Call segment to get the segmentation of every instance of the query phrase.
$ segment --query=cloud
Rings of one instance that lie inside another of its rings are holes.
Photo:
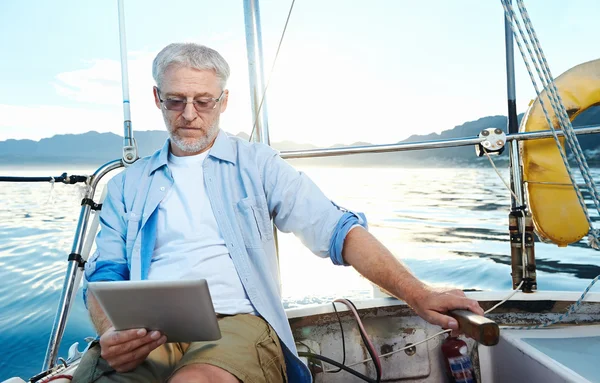
[[[52,136],[56,134],[81,133],[93,130],[104,132],[110,131],[118,132],[123,123],[119,121],[119,115],[113,110],[96,110],[83,108],[40,105],[0,105],[0,140],[11,138],[37,140],[41,138]]]
[[[53,83],[55,89],[58,95],[77,102],[86,103],[92,103],[102,105],[116,105],[120,104],[121,94],[120,68],[119,63],[113,60],[101,59],[86,62],[89,66],[85,68],[69,72],[65,72],[57,74]]]
[[[94,130],[100,132],[111,132],[122,135],[123,119],[121,76],[120,61],[105,59],[94,59],[81,62],[81,68],[72,71],[59,73],[50,81],[61,100],[59,105],[46,105],[36,104],[16,105],[0,104],[0,141],[12,138],[37,140],[57,134],[76,134]],[[154,130],[165,129],[160,112],[155,106],[152,91],[154,83],[151,73],[151,65],[156,52],[141,52],[130,52],[128,59],[129,89],[132,123],[135,130]],[[230,89],[236,89],[230,98],[229,109],[222,117],[222,127],[228,131],[235,132],[243,131],[250,132],[251,125],[247,73],[238,68],[228,84]],[[228,56],[237,62],[244,62],[245,57],[230,47]]]
[[[392,74],[378,70],[378,61],[365,61],[355,52],[334,52],[325,44],[295,44],[291,40],[288,47],[283,49],[273,75],[267,97],[268,115],[272,141],[290,140],[325,145],[363,141],[378,143],[396,142],[413,134],[425,134],[450,128],[465,121],[503,110],[504,101],[498,92],[499,102],[492,103],[488,97],[466,97],[465,92],[490,92],[477,88],[479,83],[459,85],[466,91],[456,94],[457,84],[447,82],[453,78],[433,73],[424,78],[416,73],[399,70]],[[81,133],[92,130],[122,134],[123,119],[120,63],[116,60],[95,59],[82,61],[80,69],[56,74],[51,83],[63,102],[59,105],[0,105],[0,140],[11,138],[38,139],[56,134]],[[221,126],[225,131],[250,133],[252,126],[247,60],[244,45],[237,41],[221,42],[216,46],[230,64],[233,72],[228,84],[230,94],[228,110],[222,115]],[[154,103],[152,92],[151,64],[156,52],[150,51],[130,52],[128,59],[132,124],[135,130],[164,129],[162,118]],[[269,76],[272,61],[265,61],[265,77]]]
[[[59,105],[5,105],[0,104],[0,140],[11,138],[36,140],[57,134],[82,133],[92,130],[103,132],[111,132],[122,135],[123,119],[121,76],[120,64],[117,60],[95,59],[82,62],[82,68],[73,71],[58,73],[51,83],[62,100]],[[160,114],[154,105],[151,88],[153,84],[150,71],[153,53],[143,52],[134,52],[129,54],[129,80],[132,118],[134,129],[141,130],[155,130],[164,128]]]

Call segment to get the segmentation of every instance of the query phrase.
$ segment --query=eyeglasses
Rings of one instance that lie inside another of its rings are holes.
[[[218,98],[207,97],[197,98],[192,101],[188,101],[184,99],[178,98],[168,98],[163,100],[160,96],[160,90],[156,88],[158,96],[160,103],[164,105],[165,109],[172,111],[177,111],[181,112],[185,109],[188,103],[193,103],[195,110],[200,113],[205,112],[212,110],[216,108],[216,104],[221,101],[224,94],[224,89],[221,93]]]

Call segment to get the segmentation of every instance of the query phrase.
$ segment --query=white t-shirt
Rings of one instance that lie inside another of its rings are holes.
[[[179,157],[169,154],[168,165],[174,180],[172,188],[159,205],[157,221],[157,237],[148,277],[151,280],[173,280],[206,279],[209,287],[215,311],[222,314],[254,313],[254,309],[247,296],[219,229],[205,189],[203,174],[203,161],[209,155],[208,151],[194,156]]]

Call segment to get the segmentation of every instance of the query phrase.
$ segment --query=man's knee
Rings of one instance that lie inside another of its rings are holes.
[[[233,375],[227,371],[215,366],[207,364],[191,364],[193,365],[188,365],[178,370],[169,381],[169,383],[207,383],[212,382],[235,383],[241,382]]]

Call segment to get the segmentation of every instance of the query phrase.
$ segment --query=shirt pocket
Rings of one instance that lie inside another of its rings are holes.
[[[257,247],[262,248],[265,242],[273,240],[273,231],[269,213],[267,207],[266,202],[258,197],[248,197],[241,200],[235,205],[235,210],[236,216],[246,247]]]

